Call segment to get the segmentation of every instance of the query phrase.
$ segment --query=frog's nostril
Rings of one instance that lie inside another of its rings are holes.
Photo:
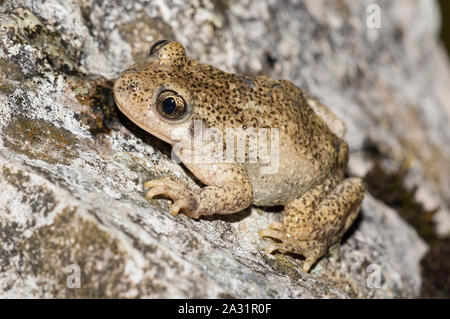
[[[141,87],[139,81],[135,79],[129,78],[126,74],[123,74],[115,81],[114,86],[114,96],[116,100],[116,102],[120,102],[118,104],[129,98],[130,94],[134,94],[136,95],[138,91],[140,91]]]
[[[131,91],[139,91],[140,89],[140,87],[136,81],[130,81],[129,85],[128,86],[128,90]]]
[[[117,87],[126,92],[133,92],[140,91],[141,87],[141,84],[139,80],[134,76],[133,75],[135,74],[122,74],[116,81]]]

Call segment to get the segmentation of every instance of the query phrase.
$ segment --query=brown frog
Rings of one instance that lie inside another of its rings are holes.
[[[149,57],[145,62],[136,64],[124,71],[115,82],[114,95],[119,109],[133,122],[148,132],[172,145],[174,151],[188,169],[206,186],[200,189],[191,189],[179,180],[172,178],[152,180],[143,185],[149,189],[145,197],[150,200],[156,195],[164,195],[174,200],[170,210],[174,215],[181,211],[192,219],[203,215],[236,213],[252,204],[264,206],[284,205],[283,221],[270,224],[268,229],[259,231],[259,236],[277,239],[266,248],[268,253],[276,251],[296,253],[306,257],[302,270],[308,271],[314,263],[330,249],[338,252],[341,238],[357,217],[364,194],[363,181],[358,178],[344,178],[344,172],[348,159],[348,147],[343,138],[346,126],[330,110],[289,81],[283,80],[274,80],[264,76],[241,76],[224,72],[212,66],[200,63],[187,57],[184,47],[179,42],[162,40],[153,44]],[[251,152],[267,144],[272,151],[271,158],[276,158],[271,165],[261,161],[262,156],[257,155],[254,161],[247,160]],[[234,160],[226,161],[219,157],[212,160],[191,160],[198,154],[205,154],[205,150],[221,149]],[[208,139],[203,139],[201,130],[196,128],[200,122],[202,128],[216,131]],[[236,132],[253,131],[245,133],[243,138],[236,134],[225,142],[222,137],[227,135],[230,129]],[[237,161],[238,145],[244,145],[244,161]],[[202,152],[195,149],[195,141],[200,141]],[[259,135],[258,130],[277,134]]]

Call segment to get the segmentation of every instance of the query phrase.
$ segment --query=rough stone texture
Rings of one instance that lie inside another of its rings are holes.
[[[440,207],[434,218],[440,235],[450,233],[450,129],[450,81],[448,61],[437,39],[439,20],[436,4],[431,1],[377,1],[381,8],[381,29],[367,29],[366,8],[371,1],[244,1],[120,1],[35,1],[20,0],[0,3],[0,297],[194,297],[371,298],[410,297],[419,295],[421,284],[419,262],[428,247],[398,214],[367,193],[360,217],[343,242],[341,262],[323,257],[310,274],[300,271],[303,258],[278,254],[271,257],[263,252],[266,242],[257,237],[257,230],[280,218],[280,214],[254,208],[227,217],[213,216],[196,221],[169,213],[166,200],[145,201],[143,181],[173,173],[192,182],[184,170],[171,159],[168,146],[141,131],[116,110],[112,97],[111,87],[115,76],[134,61],[143,60],[153,40],[172,37],[184,44],[191,56],[231,72],[262,74],[291,80],[319,98],[342,118],[348,126],[347,139],[351,148],[350,174],[364,176],[374,163],[363,150],[369,140],[382,152],[384,165],[393,170],[407,166],[406,184],[419,187],[416,196],[428,209]],[[66,286],[72,263],[81,268],[81,287],[76,289]],[[375,278],[378,269],[380,273],[380,287],[373,288]]]

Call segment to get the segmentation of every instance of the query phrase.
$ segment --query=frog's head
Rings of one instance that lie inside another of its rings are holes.
[[[184,47],[178,42],[163,40],[154,43],[151,48],[149,57],[145,62],[135,64],[123,72],[117,79],[114,86],[114,96],[119,109],[133,122],[155,136],[173,145],[189,136],[189,127],[191,126],[193,109],[194,105],[192,95],[186,84],[189,80],[185,67],[187,60]]]

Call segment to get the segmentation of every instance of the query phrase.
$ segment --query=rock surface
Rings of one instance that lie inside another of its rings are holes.
[[[437,39],[439,13],[433,1],[378,1],[381,11],[381,29],[369,29],[366,24],[368,1],[319,2],[237,1],[214,0],[188,3],[175,1],[44,1],[19,0],[0,3],[0,297],[86,297],[219,298],[223,297],[258,298],[385,298],[418,296],[421,284],[419,262],[428,247],[415,231],[394,211],[367,193],[360,217],[344,240],[340,262],[324,257],[309,274],[301,272],[302,258],[277,254],[273,256],[264,253],[266,242],[258,238],[257,231],[280,219],[280,214],[254,207],[231,216],[213,216],[195,221],[183,215],[171,216],[166,199],[145,201],[143,181],[170,174],[192,181],[181,167],[171,160],[168,146],[138,129],[115,108],[111,90],[114,77],[127,66],[144,58],[152,41],[162,38],[174,38],[183,43],[191,56],[230,72],[261,74],[288,79],[315,95],[346,121],[347,139],[351,148],[349,174],[364,176],[375,163],[366,151],[368,141],[376,147],[386,168],[394,170],[407,166],[406,185],[418,187],[416,197],[428,209],[440,208],[434,216],[438,233],[450,233],[450,129],[450,75],[448,61]],[[78,269],[82,278],[77,287]]]

